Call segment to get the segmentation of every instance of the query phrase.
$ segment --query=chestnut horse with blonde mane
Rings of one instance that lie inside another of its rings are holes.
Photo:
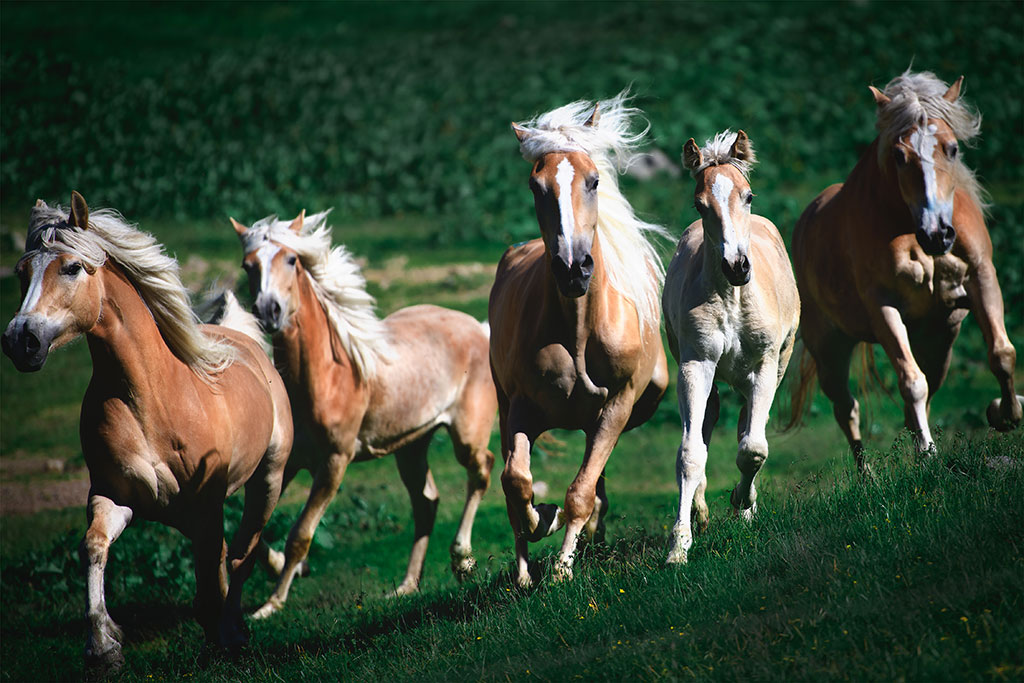
[[[263,619],[283,607],[293,578],[305,560],[317,524],[338,489],[349,464],[394,453],[401,479],[408,491],[413,508],[414,540],[405,577],[393,593],[400,595],[418,591],[429,537],[435,520],[439,496],[426,459],[432,434],[443,425],[452,438],[456,459],[468,471],[467,494],[461,521],[450,551],[452,569],[460,580],[475,569],[470,536],[476,511],[489,483],[494,457],[488,449],[497,403],[488,365],[488,339],[485,326],[464,313],[429,305],[406,307],[381,320],[376,317],[373,298],[365,291],[365,281],[351,255],[341,246],[332,249],[326,211],[306,218],[304,211],[293,221],[278,221],[274,215],[247,227],[231,219],[243,246],[244,262],[257,316],[273,335],[274,357],[291,398],[298,436],[312,441],[296,449],[285,475],[286,484],[300,468],[309,469],[315,477],[307,501],[287,540],[284,556],[267,548],[270,567],[280,573],[274,593],[253,616]]]
[[[644,135],[628,132],[635,109],[626,106],[625,92],[607,102],[573,102],[521,125],[512,124],[524,157],[534,165],[529,179],[542,238],[509,249],[500,260],[489,304],[489,320],[492,326],[490,360],[497,388],[504,468],[502,478],[509,518],[515,536],[516,582],[529,586],[528,543],[552,534],[564,524],[567,530],[555,567],[555,579],[570,578],[579,535],[603,533],[603,518],[608,510],[603,469],[621,433],[649,419],[668,385],[667,363],[661,341],[658,296],[663,275],[662,265],[645,234],[665,234],[662,228],[639,221],[619,190],[613,157],[626,158]],[[566,494],[564,511],[553,504],[534,504],[530,459],[532,446],[540,434],[552,428],[584,430],[588,440],[581,468]]]
[[[178,529],[192,541],[195,559],[196,613],[208,640],[234,648],[245,641],[240,600],[242,585],[250,573],[259,536],[278,500],[293,434],[290,407],[283,383],[253,334],[260,331],[254,320],[229,297],[225,326],[197,324],[176,266],[153,237],[134,228],[113,210],[90,212],[83,198],[75,191],[69,213],[39,201],[33,209],[25,253],[15,269],[22,283],[22,306],[3,334],[3,350],[22,373],[41,370],[49,352],[85,334],[93,363],[93,374],[82,403],[80,430],[82,449],[89,470],[88,529],[81,548],[87,571],[89,633],[86,660],[113,667],[121,664],[121,631],[106,611],[103,576],[110,546],[136,517],[158,521]],[[229,550],[225,548],[223,500],[245,485],[245,510]]]
[[[906,71],[880,91],[871,86],[877,109],[879,134],[844,183],[829,187],[806,208],[793,233],[793,259],[802,301],[801,335],[816,367],[822,389],[833,404],[834,415],[852,448],[859,468],[865,470],[858,401],[850,393],[848,379],[851,354],[857,342],[880,343],[896,370],[905,409],[905,426],[913,432],[917,449],[923,453],[935,450],[927,419],[931,400],[945,378],[951,359],[952,345],[968,312],[975,313],[988,348],[988,361],[1002,392],[987,408],[988,422],[999,431],[1012,429],[1021,421],[1022,409],[1012,383],[1016,355],[1005,330],[1001,292],[992,261],[992,245],[984,220],[980,185],[960,157],[958,140],[968,143],[980,131],[980,116],[959,98],[963,76],[949,87],[932,74]],[[802,379],[794,394],[794,424],[809,391],[814,369],[805,363]]]
[[[766,428],[770,409],[792,353],[801,308],[792,269],[782,238],[772,221],[751,212],[754,196],[747,177],[756,155],[744,131],[719,133],[700,150],[692,138],[684,145],[683,163],[696,180],[694,205],[701,217],[686,229],[666,273],[663,303],[670,350],[679,362],[678,393],[682,433],[676,467],[679,496],[678,512],[670,543],[668,563],[685,562],[692,543],[691,510],[698,529],[707,527],[709,516],[705,499],[707,458],[711,432],[719,416],[719,395],[714,381],[725,380],[744,397],[737,430],[739,445],[736,462],[742,476],[730,499],[736,513],[749,520],[756,513],[755,477],[769,455]]]

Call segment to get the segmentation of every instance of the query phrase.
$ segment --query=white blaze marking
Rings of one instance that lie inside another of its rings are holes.
[[[557,168],[555,182],[559,193],[558,200],[562,231],[568,247],[569,265],[572,265],[572,238],[575,228],[575,224],[572,197],[572,184],[575,174],[575,170],[568,158],[563,158]]]
[[[938,214],[952,221],[952,200],[944,202],[939,199],[938,194],[934,154],[935,148],[938,142],[936,137],[937,127],[933,124],[924,128],[920,128],[912,134],[910,142],[920,159],[924,182],[925,198],[925,211],[933,215]]]
[[[270,287],[271,265],[274,257],[281,248],[272,242],[266,241],[258,249],[256,253],[259,260],[261,273],[260,292],[269,292]]]
[[[43,290],[43,277],[48,266],[52,262],[57,258],[55,253],[40,253],[33,257],[32,262],[32,271],[31,280],[21,307],[18,313],[27,313],[32,311],[38,303],[41,297]]]
[[[712,189],[713,197],[720,207],[722,226],[723,257],[731,262],[738,254],[739,249],[736,243],[736,237],[730,211],[730,199],[734,184],[730,178],[721,173],[716,176]]]

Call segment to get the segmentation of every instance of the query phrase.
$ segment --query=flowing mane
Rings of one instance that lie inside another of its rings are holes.
[[[591,157],[599,172],[597,232],[599,236],[610,286],[635,304],[641,329],[645,329],[658,319],[660,307],[660,292],[664,277],[664,267],[647,235],[669,238],[665,228],[640,220],[619,189],[618,180],[619,168],[626,166],[649,129],[648,125],[638,132],[630,132],[634,119],[641,117],[641,110],[627,105],[630,98],[627,90],[610,99],[597,103],[600,117],[596,126],[587,125],[596,103],[581,100],[563,106],[520,124],[531,133],[521,144],[520,150],[526,160],[533,162],[545,154],[558,151],[582,151]],[[655,277],[644,277],[643,273],[649,273]]]
[[[756,160],[752,143],[747,141],[748,157],[742,160],[732,156],[732,148],[739,134],[726,129],[705,142],[705,144],[701,149],[702,163],[690,173],[694,176],[711,166],[729,164],[738,169],[744,178],[748,178],[750,171]]]
[[[326,223],[330,209],[304,218],[302,231],[298,234],[289,228],[291,221],[281,221],[274,214],[254,223],[242,236],[243,247],[247,253],[258,249],[261,243],[268,240],[276,242],[296,252],[309,276],[315,295],[327,314],[346,352],[361,378],[369,379],[376,375],[378,363],[387,361],[393,356],[386,328],[375,312],[375,300],[366,290],[366,283],[358,265],[348,251],[342,246],[331,247],[332,237],[330,228]]]
[[[909,130],[915,129],[921,132],[920,139],[929,134],[926,125],[928,118],[941,119],[949,125],[957,139],[968,146],[980,134],[981,115],[959,97],[953,103],[942,97],[950,87],[930,72],[913,72],[908,69],[887,84],[882,92],[892,100],[878,109],[876,128],[879,134],[878,157],[880,167],[884,169],[886,157],[895,141]],[[951,170],[956,186],[964,190],[982,209],[987,206],[984,191],[971,169],[966,166],[959,156],[951,162]]]
[[[88,231],[68,225],[69,213],[59,206],[51,207],[40,201],[32,210],[25,251],[27,256],[41,250],[77,255],[90,270],[100,268],[109,257],[123,271],[151,312],[163,338],[172,352],[202,378],[208,380],[228,367],[237,358],[234,347],[203,334],[179,275],[179,266],[176,260],[168,255],[152,235],[140,231],[114,209],[102,209],[90,212]]]

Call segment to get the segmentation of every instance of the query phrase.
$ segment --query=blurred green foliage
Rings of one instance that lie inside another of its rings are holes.
[[[191,4],[5,4],[2,41],[3,109],[0,174],[4,204],[26,206],[38,196],[66,201],[71,187],[134,218],[157,216],[190,219],[336,206],[339,219],[365,219],[398,214],[440,216],[434,237],[445,242],[477,237],[507,242],[533,236],[536,229],[524,178],[527,172],[507,124],[576,98],[604,98],[631,84],[651,122],[652,141],[674,159],[686,138],[703,139],[726,127],[743,127],[756,143],[762,160],[755,177],[761,210],[787,231],[809,199],[827,184],[842,179],[873,136],[874,106],[865,86],[883,84],[909,66],[933,71],[948,81],[966,73],[966,95],[985,115],[984,137],[967,158],[1001,199],[1010,194],[1020,238],[1019,174],[1022,167],[1023,14],[1019,3],[940,4],[859,2],[835,3],[493,4]],[[651,218],[675,227],[690,221],[687,183],[664,178],[632,193]]]

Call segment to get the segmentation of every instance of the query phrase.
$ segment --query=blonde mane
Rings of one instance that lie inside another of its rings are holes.
[[[68,224],[69,213],[59,206],[51,207],[40,201],[32,210],[25,251],[27,255],[39,250],[73,254],[81,259],[88,269],[99,269],[109,257],[123,271],[151,312],[158,328],[169,349],[201,378],[208,381],[228,367],[237,358],[234,346],[203,334],[179,275],[179,266],[176,260],[168,255],[152,235],[140,231],[113,209],[90,211],[87,231]]]
[[[549,152],[580,151],[591,157],[599,172],[597,230],[611,287],[633,303],[636,308],[641,330],[656,326],[660,313],[660,292],[664,279],[664,267],[648,236],[652,235],[668,239],[669,235],[663,227],[640,220],[619,189],[618,175],[633,157],[650,126],[636,133],[630,131],[633,123],[643,112],[628,105],[630,97],[627,89],[612,98],[596,103],[600,116],[596,126],[587,125],[595,108],[595,103],[581,100],[560,107],[519,125],[528,131],[519,148],[525,159],[532,162]]]
[[[747,145],[748,153],[747,158],[742,160],[732,156],[732,148],[739,134],[727,129],[707,140],[701,149],[702,163],[690,173],[694,176],[711,166],[730,164],[740,171],[745,179],[749,179],[749,173],[756,161],[753,145],[748,139]]]
[[[920,131],[922,138],[930,134],[927,125],[928,119],[937,118],[947,123],[957,139],[968,146],[972,146],[972,140],[980,134],[981,115],[972,107],[959,98],[951,102],[942,97],[950,87],[930,72],[913,72],[908,69],[887,84],[882,92],[892,101],[878,108],[876,127],[879,133],[878,160],[881,169],[885,168],[886,158],[894,143],[906,132],[913,129]],[[956,186],[962,189],[982,208],[986,207],[985,192],[970,168],[957,156],[951,163],[951,172]]]
[[[275,214],[258,221],[240,237],[246,253],[256,250],[265,241],[272,241],[296,252],[308,275],[316,297],[326,313],[360,378],[369,379],[375,376],[379,363],[389,361],[393,355],[386,326],[375,314],[375,299],[367,292],[365,279],[351,254],[341,245],[331,248],[332,237],[330,228],[326,223],[329,210],[305,217],[301,233],[297,233],[290,229],[291,222],[279,220]]]

